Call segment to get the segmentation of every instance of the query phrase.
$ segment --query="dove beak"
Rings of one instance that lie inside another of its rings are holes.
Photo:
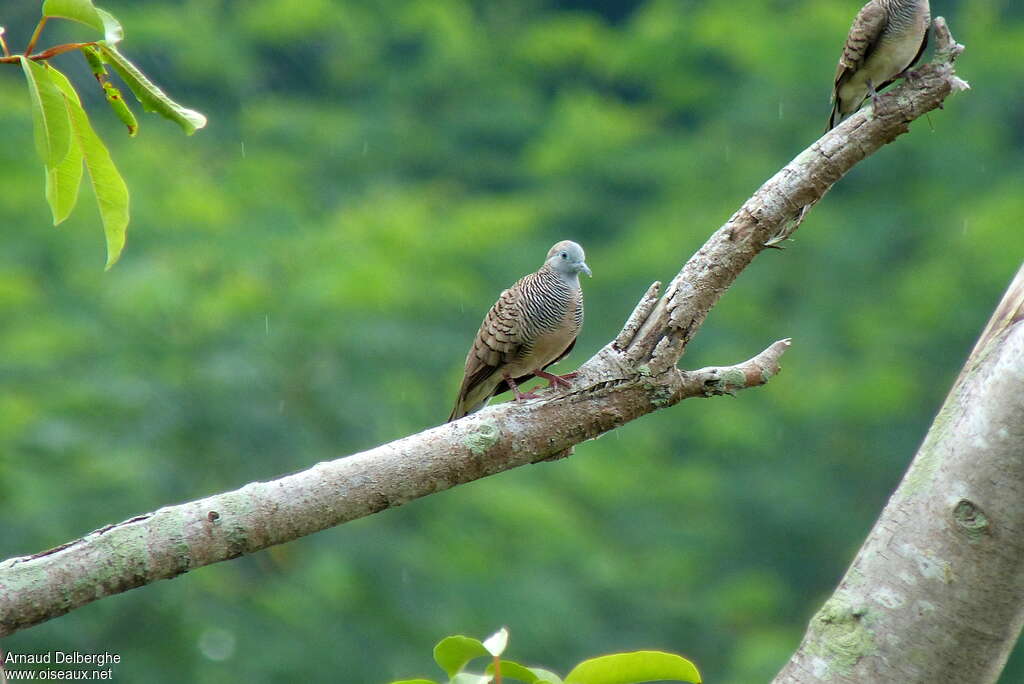
[[[592,277],[592,273],[590,269],[585,262],[581,262],[579,266],[579,270],[586,274],[588,277]]]

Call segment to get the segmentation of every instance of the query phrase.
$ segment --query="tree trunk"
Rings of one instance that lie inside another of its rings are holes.
[[[1022,266],[969,358],[910,467],[834,594],[813,618],[799,650],[775,679],[776,684],[895,682],[903,684],[950,682],[984,684],[996,681],[1024,626],[1024,270]]]

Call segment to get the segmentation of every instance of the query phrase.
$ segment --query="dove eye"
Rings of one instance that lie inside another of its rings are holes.
[[[568,257],[567,252],[562,251],[560,255],[562,259],[567,259]]]

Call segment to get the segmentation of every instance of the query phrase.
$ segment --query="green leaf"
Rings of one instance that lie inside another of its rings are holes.
[[[116,44],[124,39],[124,31],[122,26],[118,20],[110,13],[97,7],[96,10],[104,24],[104,39],[107,43]]]
[[[77,140],[73,138],[68,154],[62,162],[55,167],[46,168],[46,197],[51,209],[55,226],[63,222],[70,214],[76,204],[83,174],[83,156]],[[70,112],[71,104],[66,101],[66,106]]]
[[[95,7],[90,0],[45,0],[42,9],[43,16],[63,18],[81,23],[91,27],[104,34],[105,39],[113,44],[123,39],[123,29],[118,21],[110,13]]]
[[[490,655],[480,640],[460,635],[454,635],[441,640],[434,648],[434,658],[437,663],[450,677],[454,677],[469,661],[478,657]]]
[[[561,679],[552,673],[538,668],[528,668],[516,662],[504,659],[500,661],[501,672],[503,679],[512,679],[530,684],[543,684],[546,682],[553,684],[562,684]],[[494,664],[493,662],[488,665],[486,672],[488,674],[494,674]]]
[[[48,167],[46,171],[46,197],[53,215],[54,225],[58,225],[68,217],[76,204],[83,174],[83,156],[76,137],[72,132],[68,155],[55,167]],[[81,106],[76,92],[66,77],[52,66],[48,66],[48,77],[61,92],[64,100],[64,105],[70,119],[73,106]]]
[[[491,678],[487,676],[467,673],[459,673],[452,677],[449,684],[490,684]]]
[[[537,684],[563,684],[563,680],[556,674],[547,670],[540,668],[529,668],[532,673],[537,677]]]
[[[104,228],[107,247],[107,270],[116,262],[124,247],[129,216],[129,196],[127,186],[114,164],[105,146],[93,129],[73,87],[64,75],[54,69],[49,69],[51,81],[60,91],[67,105],[73,134],[88,170]]]
[[[90,0],[44,0],[42,8],[42,15],[48,17],[59,17],[79,22],[89,26],[103,33],[105,29],[102,19]]]
[[[697,683],[702,681],[696,667],[689,661],[675,654],[653,651],[639,651],[630,653],[613,654],[590,659],[579,663],[565,678],[565,684],[636,684],[647,682],[664,680]]]
[[[97,44],[108,63],[112,65],[131,90],[146,111],[154,112],[179,124],[189,136],[206,125],[206,117],[200,113],[183,107],[172,100],[114,47],[103,40]]]
[[[47,72],[49,68],[27,59],[23,56],[18,56],[27,80],[32,107],[35,141],[37,152],[48,169],[55,167],[67,157],[71,144],[71,128],[68,112],[64,103],[64,96],[51,80]]]
[[[420,678],[421,679],[400,680],[389,683],[391,684],[438,684],[433,680],[424,679]]]

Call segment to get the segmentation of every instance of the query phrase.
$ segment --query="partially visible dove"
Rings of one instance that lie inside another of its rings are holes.
[[[856,111],[869,96],[874,100],[878,92],[890,84],[915,64],[926,48],[930,21],[929,0],[870,0],[860,11],[853,22],[837,67],[832,98],[833,107],[826,130],[830,130]]]
[[[560,376],[548,373],[544,369],[566,356],[573,347],[583,320],[583,297],[579,281],[579,272],[593,275],[585,262],[584,250],[577,243],[566,240],[556,244],[549,250],[545,262],[536,272],[526,275],[501,294],[484,319],[466,359],[464,377],[449,422],[481,409],[495,395],[511,389],[517,401],[534,396],[520,392],[518,385],[536,376],[547,379],[550,386],[558,385],[569,386],[567,378],[575,377],[575,373]]]

